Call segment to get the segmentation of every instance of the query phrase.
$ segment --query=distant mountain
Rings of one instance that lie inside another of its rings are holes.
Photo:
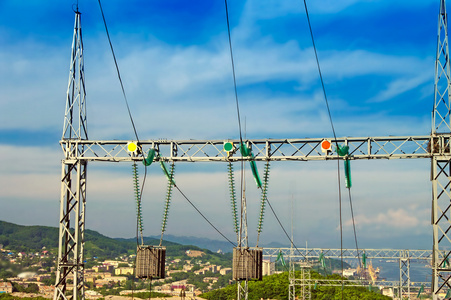
[[[219,249],[225,253],[232,252],[234,246],[228,242],[224,241],[214,240],[206,238],[201,238],[190,236],[184,236],[164,235],[165,240],[180,244],[187,245],[192,245],[196,246],[200,248],[207,249],[213,252],[217,252]],[[157,237],[152,237],[155,238]]]
[[[23,252],[38,251],[45,247],[49,250],[58,248],[58,228],[42,226],[24,226],[6,222],[0,220],[0,244],[6,249]],[[114,258],[126,254],[131,254],[136,253],[137,243],[136,238],[125,239],[121,238],[114,239],[105,236],[95,231],[86,229],[85,232],[85,257]],[[170,241],[164,240],[162,245],[167,247],[167,255],[182,255],[187,249],[196,250],[204,250],[194,245],[186,246]],[[160,239],[149,237],[144,239],[144,245],[159,245]]]
[[[42,226],[24,226],[6,222],[0,220],[0,243],[4,248],[16,251],[21,251],[25,252],[42,250],[43,246],[50,250],[58,248],[58,228]],[[111,257],[118,256],[122,254],[127,254],[132,249],[136,248],[132,242],[119,242],[103,235],[95,231],[89,230],[85,230],[85,256],[88,257],[96,256],[101,257]]]
[[[6,222],[0,220],[0,243],[4,248],[13,250],[26,252],[39,250],[45,247],[49,249],[56,249],[58,246],[58,228],[42,226],[24,226]],[[103,235],[95,231],[86,229],[85,232],[85,257],[106,257],[111,258],[126,254],[131,254],[136,252],[137,243],[136,238],[131,238],[127,239],[121,238],[111,238]],[[225,253],[232,253],[233,245],[226,241],[215,240],[190,236],[184,236],[164,235],[163,246],[167,246],[167,255],[179,255],[184,251],[189,249],[194,250],[202,250],[206,249],[214,253],[221,249]],[[160,237],[158,236],[144,237],[144,245],[159,245]],[[261,246],[277,248],[282,247],[288,247],[278,243],[272,243]]]
[[[180,244],[187,245],[193,245],[202,248],[207,249],[213,252],[217,252],[219,249],[225,253],[232,252],[234,246],[227,241],[223,241],[210,239],[206,238],[201,238],[190,236],[184,236],[164,235],[165,240]],[[289,243],[286,245],[276,242],[272,242],[268,244],[261,244],[262,247],[271,248],[290,248]],[[157,238],[159,237],[153,236],[149,238]]]
[[[2,244],[4,248],[13,249],[18,251],[35,250],[41,250],[44,246],[48,248],[54,248],[58,246],[58,229],[56,228],[41,226],[24,226],[6,222],[0,220],[0,244]]]

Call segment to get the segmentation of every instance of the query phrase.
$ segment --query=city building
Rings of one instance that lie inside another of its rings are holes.
[[[223,275],[224,275],[228,274],[232,272],[232,268],[223,268],[220,270],[220,274]]]
[[[115,275],[133,275],[134,271],[134,268],[130,267],[122,267],[120,268],[116,268],[114,272],[115,272]]]
[[[271,275],[275,273],[275,262],[271,262],[270,260],[263,260],[262,272],[263,276],[267,276]]]
[[[9,282],[0,282],[0,294],[3,293],[12,293],[13,289],[13,287],[11,283]]]

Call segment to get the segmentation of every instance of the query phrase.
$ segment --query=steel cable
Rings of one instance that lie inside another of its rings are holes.
[[[115,54],[111,40],[108,29],[105,17],[101,3],[101,0],[98,0],[99,5],[104,24],[111,51],[113,56],[114,61],[118,77],[121,87],[125,102],[128,112],[131,123],[137,140],[139,146],[139,138],[137,132],[131,112],[128,102],[123,83],[121,77],[120,72]]]
[[[320,79],[323,93],[328,113],[330,123],[334,138],[335,143],[338,150],[338,143],[334,126],[330,109],[328,101],[324,82],[319,61],[317,50],[314,37],[310,19],[307,5],[306,0],[303,0],[308,24],[315,57]],[[343,261],[343,232],[342,209],[341,186],[339,160],[337,160],[337,172],[338,184],[339,206],[339,215],[340,233],[341,267],[342,287],[342,291],[341,295],[343,300],[343,289],[344,285],[343,276],[343,268],[344,270]],[[352,208],[352,200],[350,195],[351,210],[353,223],[355,225],[354,218]],[[357,248],[357,237],[354,226],[354,232]],[[350,190],[349,188],[349,196],[350,194]]]

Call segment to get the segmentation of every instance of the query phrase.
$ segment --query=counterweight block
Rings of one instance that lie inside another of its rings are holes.
[[[165,259],[166,247],[156,246],[138,246],[137,251],[136,266],[135,270],[137,278],[144,278],[161,279],[165,278]]]
[[[256,248],[246,248],[235,247],[233,250],[233,280],[262,280],[262,267],[263,249],[258,247]]]

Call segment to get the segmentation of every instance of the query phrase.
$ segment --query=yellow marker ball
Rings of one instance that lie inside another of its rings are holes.
[[[127,145],[127,150],[130,152],[136,152],[137,148],[137,144],[133,142],[129,142]]]

